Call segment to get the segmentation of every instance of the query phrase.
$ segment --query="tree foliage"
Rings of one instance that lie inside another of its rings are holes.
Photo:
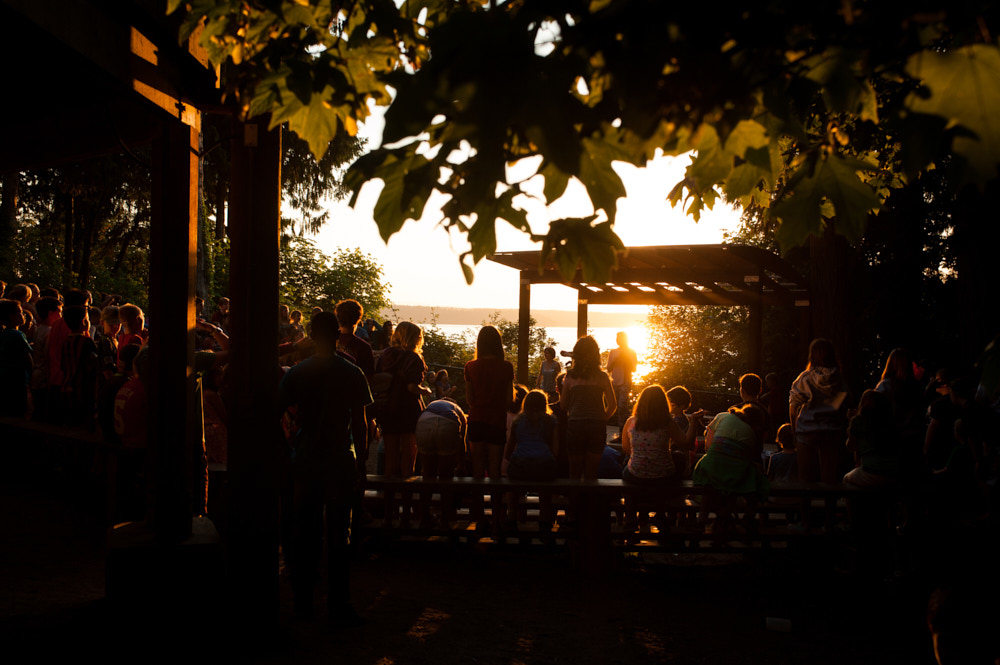
[[[992,3],[791,2],[733,3],[719,7],[649,0],[435,0],[345,2],[323,0],[189,0],[181,37],[204,25],[200,38],[216,63],[233,62],[226,90],[247,115],[270,114],[272,127],[285,122],[321,157],[332,137],[355,132],[374,104],[388,105],[383,146],[356,161],[347,177],[355,194],[368,179],[384,182],[374,217],[386,239],[423,212],[434,191],[444,195],[443,223],[467,234],[472,250],[460,258],[471,280],[471,264],[496,250],[496,225],[502,221],[530,234],[520,196],[538,196],[533,180],[545,181],[540,198],[549,204],[562,196],[571,178],[584,184],[596,214],[580,219],[552,220],[546,234],[533,236],[567,275],[580,266],[589,281],[607,273],[621,244],[612,231],[618,199],[627,193],[611,163],[643,165],[657,154],[696,154],[669,198],[696,218],[720,198],[766,209],[786,250],[829,228],[858,240],[871,213],[881,208],[892,189],[951,154],[952,182],[982,184],[995,178],[1000,149],[1000,52],[993,40],[998,20]],[[526,174],[512,175],[515,163],[526,167]]]
[[[658,383],[668,388],[675,385],[683,385],[692,390],[728,392],[738,391],[738,379],[746,370],[746,338],[747,312],[744,307],[707,307],[661,306],[652,308],[647,318],[649,333],[647,361],[654,369],[645,379],[649,384]]]
[[[330,257],[317,248],[313,242],[304,238],[292,237],[283,244],[280,256],[279,279],[279,301],[293,309],[298,309],[307,313],[317,306],[329,311],[342,299],[352,298],[361,303],[367,317],[377,317],[382,310],[390,306],[388,295],[389,285],[384,282],[382,266],[373,258],[357,249],[340,249]]]
[[[149,259],[149,173],[142,160],[148,155],[140,150],[138,155],[114,155],[18,174],[19,188],[13,238],[4,255],[6,263],[2,268],[7,277],[62,289],[80,286],[96,292],[116,293],[131,301],[145,305]]]
[[[536,377],[540,369],[543,358],[543,352],[546,347],[555,346],[555,340],[550,338],[545,328],[538,326],[534,317],[529,317],[529,334],[528,369],[529,387],[533,387],[532,378]],[[500,333],[506,357],[516,368],[519,349],[519,324],[504,317],[498,310],[489,316],[488,320],[483,321],[483,325],[491,325],[497,328]]]

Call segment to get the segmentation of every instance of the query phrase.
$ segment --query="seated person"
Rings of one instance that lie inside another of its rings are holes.
[[[768,459],[768,467],[767,476],[769,481],[788,482],[794,482],[798,480],[798,463],[794,447],[793,435],[790,424],[785,423],[778,430],[776,437],[776,443],[780,447],[780,451],[771,455]]]
[[[709,486],[721,492],[722,499],[706,495],[698,522],[705,525],[709,512],[715,512],[717,517],[716,524],[718,531],[725,531],[729,526],[736,503],[736,498],[742,496],[747,500],[747,509],[744,516],[745,526],[749,529],[753,527],[753,515],[757,498],[766,499],[770,486],[761,468],[762,437],[766,431],[766,414],[761,407],[750,403],[717,415],[708,426],[706,432],[706,454],[698,462],[693,471],[692,479],[695,484]]]
[[[558,451],[558,421],[549,409],[547,393],[537,389],[527,393],[522,401],[520,413],[513,419],[503,454],[508,478],[515,480],[554,480],[556,476],[556,455]],[[544,495],[540,509],[540,531],[550,531],[554,516],[550,497]],[[516,497],[509,491],[505,497],[510,515],[516,514]]]
[[[894,483],[899,471],[899,457],[894,445],[897,439],[893,434],[892,405],[889,399],[885,394],[872,390],[867,390],[863,393],[856,415],[850,420],[847,446],[849,451],[854,453],[857,466],[843,477],[845,483],[862,487],[882,487]]]

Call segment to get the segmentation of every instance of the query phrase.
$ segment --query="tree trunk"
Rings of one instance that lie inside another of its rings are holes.
[[[93,214],[87,215],[85,219],[81,220],[82,234],[80,252],[78,277],[80,288],[88,289],[92,247],[98,218],[104,208],[103,204],[90,212]]]
[[[4,174],[2,180],[2,193],[0,193],[0,273],[10,275],[13,261],[12,252],[13,242],[17,227],[17,204],[19,193],[19,172]]]
[[[962,329],[964,350],[970,359],[976,358],[1000,330],[1000,311],[989,303],[995,302],[997,285],[1000,278],[1000,265],[995,256],[1000,237],[1000,226],[996,222],[993,210],[998,192],[998,186],[993,184],[983,194],[971,187],[964,189],[958,197],[953,240],[955,244],[957,263],[957,278],[959,283],[961,320],[954,322]]]
[[[195,286],[196,295],[207,300],[210,294],[210,281],[208,276],[211,270],[211,258],[207,247],[206,230],[207,222],[206,215],[204,177],[204,159],[198,159],[197,195],[198,204],[197,245],[197,262]],[[199,132],[198,140],[200,152],[204,149],[204,132]]]
[[[226,204],[228,196],[228,180],[224,175],[222,167],[218,165],[217,169],[216,186],[216,195],[215,199],[216,203],[215,240],[222,240],[226,235]]]
[[[75,217],[75,200],[73,196],[69,195],[63,198],[66,206],[63,211],[64,227],[63,280],[63,288],[69,287],[72,283],[73,269],[73,252]]]
[[[855,365],[853,331],[857,330],[857,308],[850,307],[849,284],[854,253],[845,238],[836,234],[831,223],[821,237],[811,236],[809,242],[809,276],[813,336],[826,338],[833,342],[848,383],[855,379],[852,369]]]

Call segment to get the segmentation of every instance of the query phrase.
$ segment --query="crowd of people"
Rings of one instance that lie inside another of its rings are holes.
[[[379,450],[380,470],[387,476],[445,479],[457,476],[527,480],[619,478],[631,486],[654,487],[684,479],[719,490],[703,502],[699,525],[713,529],[752,528],[754,504],[768,498],[771,482],[822,482],[897,489],[903,507],[898,526],[902,531],[939,514],[966,520],[985,520],[997,515],[997,407],[975,379],[945,366],[931,375],[899,348],[890,354],[878,384],[852,398],[832,342],[813,340],[805,369],[785,390],[772,375],[745,374],[740,380],[740,400],[721,414],[695,410],[687,387],[650,385],[633,394],[636,355],[622,332],[604,367],[596,340],[586,335],[575,343],[566,368],[547,347],[532,390],[517,383],[497,328],[485,325],[478,334],[474,358],[463,367],[465,400],[460,405],[446,368],[429,369],[422,356],[423,334],[418,324],[367,321],[357,300],[343,300],[332,313],[315,308],[306,323],[301,312],[281,305],[278,312],[279,356],[283,371],[279,390],[289,462],[285,511],[291,526],[285,546],[298,606],[305,614],[311,609],[325,527],[330,570],[343,570],[352,517],[360,514],[360,491],[371,451]],[[64,293],[30,284],[0,285],[0,410],[3,415],[98,430],[122,450],[120,466],[130,485],[118,494],[141,509],[146,437],[147,328],[141,308],[108,294],[96,305],[90,291],[74,289]],[[225,382],[229,343],[229,299],[219,298],[208,317],[200,297],[196,303],[196,368],[202,378],[205,464],[225,468],[229,448]],[[495,497],[489,525],[482,509],[472,517],[485,529],[516,528],[515,496]],[[347,599],[346,577],[330,575],[329,601],[334,615],[349,623],[355,617]],[[197,493],[193,513],[206,512],[206,494]],[[635,505],[626,506],[627,529],[636,528]],[[542,527],[556,519],[550,505],[542,506]],[[809,528],[809,509],[798,510],[798,527]],[[617,422],[619,435],[609,440],[609,422]],[[742,504],[743,525],[732,523]]]

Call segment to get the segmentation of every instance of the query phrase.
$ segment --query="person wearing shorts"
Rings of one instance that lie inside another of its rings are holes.
[[[466,451],[467,418],[461,408],[454,402],[442,399],[431,402],[419,417],[416,426],[416,435],[417,449],[421,456],[423,475],[424,479],[449,479],[453,477],[459,462]]]
[[[601,368],[599,347],[593,337],[587,336],[579,339],[574,347],[572,368],[568,372],[562,386],[560,405],[567,415],[567,427],[566,442],[569,460],[570,479],[596,480],[598,476],[598,469],[607,439],[607,421],[616,412],[617,402],[610,378]]]
[[[473,478],[484,479],[488,467],[490,479],[501,478],[502,453],[506,440],[507,410],[513,397],[514,372],[512,364],[504,359],[502,339],[498,330],[490,325],[482,327],[477,339],[476,358],[465,365],[465,375],[467,399],[470,408],[468,438],[472,456]]]

